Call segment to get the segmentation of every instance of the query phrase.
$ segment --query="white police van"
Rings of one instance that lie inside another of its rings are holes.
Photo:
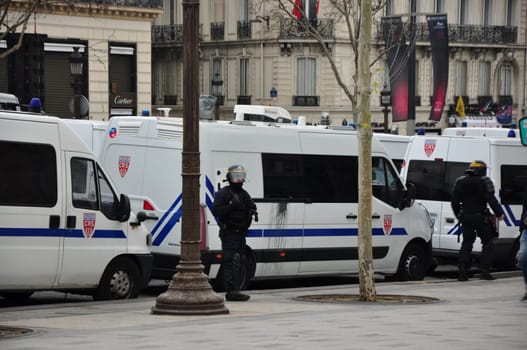
[[[90,293],[97,300],[127,298],[136,297],[149,280],[153,258],[150,252],[151,236],[130,212],[130,200],[125,194],[118,195],[109,178],[98,163],[94,154],[77,135],[59,118],[13,112],[0,111],[0,158],[2,162],[0,169],[0,295],[7,298],[28,297],[35,291],[50,290]]]
[[[400,171],[406,155],[407,150],[411,140],[411,136],[382,133],[375,133],[375,137],[379,140],[384,147],[389,156],[392,160],[396,167],[398,171]]]
[[[259,221],[253,223],[247,236],[248,258],[245,268],[247,281],[252,278],[349,273],[358,273],[357,227],[358,221],[358,140],[355,132],[310,126],[242,121],[200,121],[200,146],[201,162],[200,198],[202,203],[202,219],[201,238],[202,258],[210,278],[215,279],[220,268],[221,250],[217,223],[210,210],[215,192],[224,185],[226,169],[233,164],[242,164],[249,174],[245,187],[258,205]],[[148,220],[143,223],[149,225],[153,236],[154,264],[152,278],[169,279],[175,271],[180,254],[182,203],[181,157],[183,133],[182,120],[173,118],[137,117],[113,117],[108,123],[100,150],[99,158],[120,190],[147,197],[148,201],[132,201],[132,208],[144,211],[160,220]],[[396,275],[403,280],[418,280],[424,278],[431,256],[430,247],[432,223],[425,208],[412,202],[411,196],[403,185],[393,164],[380,143],[374,137],[372,145],[372,159],[376,176],[373,191],[373,251],[375,271],[380,274]]]
[[[523,190],[527,182],[527,149],[521,145],[517,130],[494,128],[447,128],[441,136],[434,135],[412,136],[401,175],[406,184],[413,183],[416,189],[416,201],[423,204],[429,211],[435,226],[432,246],[434,255],[440,263],[457,259],[462,240],[457,238],[461,228],[451,208],[451,193],[456,179],[464,174],[472,160],[483,160],[488,166],[487,174],[493,181],[497,197],[502,206],[505,217],[499,224],[499,237],[496,241],[494,252],[494,262],[497,267],[508,268],[515,266],[519,242],[519,233],[518,229],[520,216]],[[474,253],[475,259],[481,252],[481,243],[478,237],[474,245]]]

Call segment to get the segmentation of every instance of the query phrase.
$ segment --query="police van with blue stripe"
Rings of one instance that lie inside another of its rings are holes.
[[[487,174],[493,182],[497,197],[501,204],[504,214],[504,221],[498,222],[499,236],[495,241],[494,254],[494,265],[498,268],[514,268],[517,264],[517,254],[519,246],[519,225],[523,192],[527,182],[527,150],[522,146],[516,129],[467,127],[465,128],[446,128],[442,136],[432,135],[412,136],[401,174],[406,184],[412,183],[416,189],[416,201],[427,207],[434,222],[435,228],[432,244],[434,256],[439,264],[456,261],[462,240],[458,238],[461,229],[451,207],[451,194],[456,179],[464,174],[472,160],[481,160],[487,164]],[[473,251],[476,260],[481,252],[481,242],[477,237]]]
[[[201,175],[200,182],[202,260],[211,279],[216,279],[221,268],[221,247],[217,223],[211,212],[215,192],[226,184],[225,179],[226,169],[233,164],[242,164],[249,174],[244,186],[258,205],[259,221],[252,224],[247,239],[246,279],[353,273],[358,273],[358,142],[356,132],[349,128],[335,129],[325,126],[305,126],[286,123],[235,121],[200,121],[199,134]],[[103,129],[100,124],[92,128],[94,133],[104,133],[103,137],[87,137],[103,140],[99,148],[99,159],[121,191],[131,194],[133,209],[145,211],[153,220],[145,221],[152,233],[154,262],[152,278],[171,279],[179,260],[181,235],[182,205],[182,149],[183,131],[181,119],[148,117],[113,117]],[[379,141],[374,137],[372,145],[373,178],[372,223],[374,269],[378,274],[397,275],[401,280],[419,280],[424,277],[431,255],[432,222],[424,206],[413,204],[411,193],[405,188],[392,161]],[[147,201],[135,201],[133,194],[146,197]]]
[[[34,291],[51,290],[93,294],[95,300],[131,298],[136,297],[149,281],[153,259],[150,250],[151,236],[130,212],[130,199],[124,194],[119,195],[89,147],[61,119],[20,112],[0,111],[0,210],[0,296],[7,298],[28,298]]]

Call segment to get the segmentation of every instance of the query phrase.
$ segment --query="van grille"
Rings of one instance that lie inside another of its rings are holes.
[[[136,126],[126,125],[119,125],[119,132],[123,137],[124,135],[131,136],[138,136],[139,134],[140,129],[140,125]]]
[[[162,139],[166,139],[173,140],[173,139],[178,140],[182,140],[182,131],[178,130],[171,130],[163,129],[159,129],[157,130],[158,138]]]

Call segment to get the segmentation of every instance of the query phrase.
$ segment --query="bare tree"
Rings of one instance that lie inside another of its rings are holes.
[[[370,106],[369,102],[371,93],[371,68],[384,54],[383,50],[378,57],[372,59],[370,46],[375,14],[386,6],[386,0],[324,0],[325,17],[332,18],[335,23],[344,23],[347,30],[347,39],[353,53],[352,62],[354,68],[351,79],[351,84],[347,85],[331,51],[326,44],[327,42],[321,34],[318,27],[318,23],[310,20],[302,8],[298,6],[299,1],[291,0],[261,0],[255,9],[256,13],[264,7],[271,9],[272,17],[278,20],[290,19],[319,44],[331,67],[338,85],[349,99],[351,106],[354,121],[358,121],[359,131],[359,235],[358,239],[359,259],[360,298],[364,301],[376,301],[376,293],[374,279],[372,244],[372,224],[371,220],[372,208],[371,140],[372,136]],[[296,14],[300,13],[300,16],[293,14],[293,9]]]
[[[0,59],[2,59],[19,49],[22,44],[24,35],[26,32],[28,24],[32,15],[36,13],[39,8],[47,2],[46,0],[35,0],[23,2],[24,1],[8,0],[2,0],[0,3],[0,40],[4,40],[11,34],[19,34],[16,44],[8,48],[0,54]]]

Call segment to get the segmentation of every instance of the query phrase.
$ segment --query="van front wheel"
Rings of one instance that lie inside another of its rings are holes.
[[[423,248],[416,244],[409,244],[405,249],[401,257],[399,265],[397,274],[400,281],[412,281],[423,280],[425,276],[427,268],[427,261],[425,252]]]
[[[122,258],[114,261],[107,267],[102,277],[98,286],[93,295],[93,300],[102,300],[123,299],[136,298],[140,291],[141,280],[139,270],[136,264],[132,260]]]

